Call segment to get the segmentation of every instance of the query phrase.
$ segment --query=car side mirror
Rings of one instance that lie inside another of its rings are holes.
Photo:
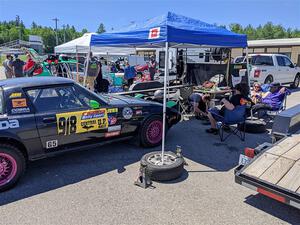
[[[296,63],[292,64],[295,66],[293,67],[297,67],[297,64]]]
[[[89,102],[89,106],[93,109],[99,109],[100,108],[100,104],[96,101],[94,100],[90,100]]]

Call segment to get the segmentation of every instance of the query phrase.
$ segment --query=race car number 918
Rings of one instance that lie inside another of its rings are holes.
[[[56,116],[57,120],[57,126],[58,134],[61,135],[68,135],[76,133],[82,133],[95,130],[106,129],[108,126],[108,122],[107,113],[106,109],[100,109],[98,110],[93,110],[81,111],[66,113],[57,114]]]

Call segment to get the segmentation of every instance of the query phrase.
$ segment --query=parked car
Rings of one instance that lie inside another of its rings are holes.
[[[86,89],[72,80],[58,77],[34,77],[32,78],[19,78],[0,81],[0,191],[6,190],[14,185],[25,171],[27,162],[55,155],[66,151],[77,150],[104,144],[110,142],[136,137],[142,146],[149,147],[160,145],[162,138],[162,104],[129,97],[106,95],[98,95]],[[174,109],[168,108],[166,118],[168,128],[180,121],[180,114]]]
[[[286,56],[281,54],[249,54],[249,62],[251,65],[250,75],[250,79],[251,83],[255,82],[266,83],[278,82],[282,84],[290,84],[294,88],[298,88],[300,81],[300,68],[293,64],[290,59]],[[245,63],[246,61],[245,57],[237,57],[234,59],[234,63]]]

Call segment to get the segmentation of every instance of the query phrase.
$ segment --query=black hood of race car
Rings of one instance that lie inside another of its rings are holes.
[[[129,105],[152,106],[162,106],[162,104],[155,102],[145,100],[137,98],[124,96],[120,95],[112,95],[106,94],[108,95],[101,95],[107,102],[110,105]]]

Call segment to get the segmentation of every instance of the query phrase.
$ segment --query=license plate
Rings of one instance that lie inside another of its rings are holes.
[[[250,163],[251,160],[252,159],[247,156],[242,154],[240,154],[239,161],[239,165],[248,165],[246,164]]]

